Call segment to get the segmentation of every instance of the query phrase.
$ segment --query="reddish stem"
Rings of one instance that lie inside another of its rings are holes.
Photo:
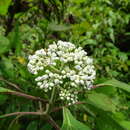
[[[26,98],[32,100],[40,101],[45,103],[49,102],[48,101],[39,97],[37,97],[23,93],[14,91],[10,92],[3,92],[6,94],[14,95]]]
[[[75,105],[81,104],[85,104],[85,102],[76,102],[75,104],[67,105],[54,108],[51,112],[55,112],[60,110],[64,108],[62,107],[69,107]]]
[[[11,113],[0,116],[0,118],[3,118],[16,115],[23,115],[21,116],[26,115],[42,115],[42,113],[40,112],[13,112],[15,113]]]

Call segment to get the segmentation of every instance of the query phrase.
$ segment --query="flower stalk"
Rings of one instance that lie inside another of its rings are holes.
[[[54,102],[54,99],[56,87],[53,87],[52,94],[51,92],[51,97],[49,103],[46,104],[46,109],[45,114],[49,114],[50,112],[50,110],[53,104],[54,104],[53,100]]]

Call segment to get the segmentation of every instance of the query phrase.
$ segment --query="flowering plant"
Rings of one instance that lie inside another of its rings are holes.
[[[92,58],[88,57],[86,52],[80,47],[76,48],[77,47],[73,44],[69,42],[58,41],[57,43],[52,43],[54,44],[49,45],[48,49],[41,49],[36,51],[34,55],[30,55],[29,58],[28,69],[32,74],[36,75],[35,81],[37,82],[37,86],[41,89],[42,89],[46,92],[51,91],[52,89],[53,93],[56,89],[59,93],[59,97],[61,100],[65,100],[68,104],[73,104],[77,102],[78,98],[78,92],[86,89],[90,90],[92,86],[92,84],[95,78],[96,73],[93,65],[93,61]]]
[[[97,92],[91,92],[87,94],[87,99],[85,94],[83,94],[84,99],[82,100],[81,96],[81,92],[85,93],[87,89],[88,90],[104,86],[110,86],[120,88],[130,93],[129,85],[116,80],[110,80],[93,86],[93,83],[96,76],[96,72],[94,67],[92,58],[88,57],[86,52],[81,47],[77,47],[73,44],[69,42],[57,41],[59,42],[49,45],[47,49],[41,49],[36,51],[34,55],[29,55],[29,62],[27,65],[28,71],[34,75],[38,90],[37,92],[41,91],[38,96],[30,95],[24,92],[19,86],[8,81],[1,77],[0,79],[9,85],[15,88],[15,90],[8,89],[6,88],[0,87],[0,93],[3,93],[23,97],[32,101],[36,101],[36,108],[33,110],[16,112],[5,114],[0,116],[0,118],[3,118],[18,115],[13,121],[18,119],[20,117],[26,115],[31,115],[40,116],[40,120],[43,120],[42,124],[46,122],[57,130],[65,130],[74,129],[74,130],[78,129],[89,130],[89,127],[80,122],[75,119],[67,107],[68,107],[80,104],[85,104],[78,108],[76,107],[77,111],[80,108],[86,111],[90,109],[94,106],[94,108],[98,108],[97,110],[93,109],[89,112],[94,114],[94,118],[98,111],[102,117],[102,112],[110,112],[115,113],[119,107],[115,101],[105,94]],[[55,113],[60,110],[63,109],[63,121],[61,129],[60,124],[53,120],[53,116],[58,116],[60,115]],[[86,115],[84,112],[83,116],[85,122],[86,119]],[[112,93],[115,93],[115,89],[113,88]],[[41,93],[43,95],[41,98]],[[61,106],[61,102],[63,103]],[[103,89],[106,90],[106,88]]]

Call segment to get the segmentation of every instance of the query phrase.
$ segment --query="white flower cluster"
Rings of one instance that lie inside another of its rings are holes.
[[[37,86],[42,89],[46,92],[49,90],[53,90],[51,89],[56,86],[59,91],[59,96],[61,100],[65,100],[71,104],[77,102],[78,96],[78,91],[82,90],[83,89],[91,89],[94,78],[95,80],[96,73],[93,65],[93,61],[81,47],[77,48],[76,47],[75,45],[69,42],[58,41],[57,43],[52,43],[54,44],[49,45],[48,49],[43,49],[36,51],[34,55],[29,56],[28,70],[33,74],[37,75],[35,81],[37,81]]]

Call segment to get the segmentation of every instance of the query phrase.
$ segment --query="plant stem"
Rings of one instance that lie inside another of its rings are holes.
[[[15,119],[13,119],[9,125],[8,129],[11,129],[14,124],[22,115],[17,115]]]
[[[27,99],[38,101],[40,101],[44,103],[47,103],[48,101],[39,97],[37,97],[23,93],[15,91],[10,91],[12,92],[3,92],[3,94],[7,94],[19,96],[19,97],[23,97]]]
[[[52,118],[51,116],[47,115],[47,119],[48,123],[50,123],[55,129],[56,130],[60,130],[60,128]]]
[[[11,117],[9,116],[19,115],[23,116],[24,115],[42,115],[42,113],[40,112],[15,112],[13,113],[6,114],[4,115],[0,115],[0,118]]]
[[[56,68],[52,66],[50,66],[50,68],[52,72],[60,74],[61,72]]]
[[[93,89],[100,87],[107,86],[112,86],[112,84],[105,84],[101,83],[103,84],[94,85],[92,88]]]
[[[0,81],[3,81],[9,85],[20,91],[24,91],[21,89],[19,89],[21,88],[17,85],[9,81],[8,81],[2,77],[0,77]]]
[[[69,107],[75,105],[85,104],[87,102],[77,102],[74,104],[68,105],[67,103],[67,105],[54,108],[51,112],[56,112],[64,108],[65,107]]]
[[[55,91],[56,87],[53,87],[52,94],[51,92],[51,97],[49,103],[46,105],[46,109],[45,114],[48,114],[50,110],[51,105],[52,107],[54,97],[55,95]]]

